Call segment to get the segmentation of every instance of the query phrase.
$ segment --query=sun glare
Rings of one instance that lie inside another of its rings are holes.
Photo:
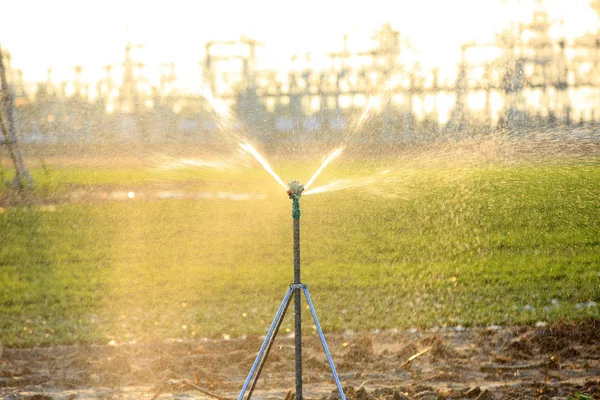
[[[440,74],[453,77],[456,63],[460,57],[460,45],[466,41],[490,41],[496,32],[530,17],[537,4],[535,0],[511,1],[494,0],[490,1],[466,0],[451,2],[429,0],[406,3],[377,0],[358,5],[340,1],[320,2],[310,0],[294,11],[295,17],[289,20],[286,8],[275,0],[213,2],[208,5],[202,2],[174,2],[171,7],[135,0],[124,6],[115,1],[86,3],[87,12],[79,12],[78,17],[62,10],[78,10],[77,2],[73,0],[37,4],[41,10],[31,13],[27,2],[8,2],[3,11],[7,15],[28,15],[28,22],[44,36],[10,34],[22,30],[22,18],[7,18],[0,26],[0,37],[5,38],[3,45],[13,49],[15,63],[24,70],[26,79],[36,81],[45,79],[48,65],[64,75],[73,74],[67,70],[85,58],[84,71],[90,81],[97,81],[107,74],[103,68],[108,60],[121,61],[124,44],[129,41],[142,44],[143,48],[136,50],[148,66],[171,62],[181,65],[178,78],[188,87],[198,88],[199,69],[187,65],[196,65],[203,56],[201,43],[216,39],[237,39],[242,34],[258,39],[263,45],[259,48],[262,67],[283,70],[290,68],[291,55],[311,52],[311,65],[329,63],[327,54],[343,47],[342,35],[348,34],[349,51],[361,51],[372,45],[371,32],[383,23],[390,22],[414,48],[423,67],[440,67]],[[559,19],[564,22],[552,31],[553,35],[577,36],[596,27],[597,17],[590,13],[585,0],[572,1],[546,0],[545,5],[552,19]],[[144,72],[153,75],[148,78],[155,82],[159,79],[158,68],[145,67]],[[339,14],[342,8],[344,18],[329,18]],[[111,20],[111,29],[106,29],[105,20]],[[156,29],[156,20],[161,20],[161,30]],[[142,9],[146,18],[137,18]],[[213,17],[217,15],[227,15],[226,19]],[[306,22],[311,20],[310,29],[306,29]],[[297,65],[305,61],[299,56]],[[115,16],[113,7],[120,11]],[[273,11],[265,14],[265,8]]]

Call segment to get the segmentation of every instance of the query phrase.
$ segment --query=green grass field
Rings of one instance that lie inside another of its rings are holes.
[[[265,332],[292,277],[291,205],[280,187],[260,168],[226,171],[203,169],[162,172],[141,168],[97,169],[76,167],[33,170],[38,183],[35,201],[0,208],[0,339],[6,347],[69,343],[147,341],[168,338],[255,334]],[[446,326],[531,323],[600,317],[600,279],[600,161],[576,159],[530,163],[443,164],[369,163],[373,174],[390,167],[391,172],[372,184],[351,189],[302,197],[302,242],[303,282],[308,283],[325,331]],[[157,190],[166,185],[187,191],[261,193],[267,196],[252,200],[136,198],[132,200],[59,202],[52,209],[46,206],[57,194],[77,190]],[[358,161],[331,166],[315,185],[362,174],[365,169]],[[289,165],[281,161],[275,166],[285,177],[307,179],[315,164]],[[293,327],[289,315],[282,329]],[[295,167],[303,172],[294,177]]]

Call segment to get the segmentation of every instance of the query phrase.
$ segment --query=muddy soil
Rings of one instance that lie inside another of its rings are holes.
[[[579,392],[600,400],[600,321],[589,321],[577,324],[562,324],[540,327],[502,327],[416,331],[391,330],[379,332],[328,334],[327,339],[347,397],[360,400],[381,399],[391,400],[414,399],[565,399]],[[116,345],[88,345],[24,349],[4,349],[0,357],[0,399],[199,399],[207,397],[184,383],[184,379],[198,386],[231,398],[236,398],[262,341],[258,336],[244,339],[221,340],[175,341],[161,343]],[[277,338],[253,397],[291,399],[294,386],[293,338],[289,334]],[[306,334],[304,342],[305,398],[334,400],[339,398],[317,335]],[[408,363],[410,357],[425,350],[424,354]]]

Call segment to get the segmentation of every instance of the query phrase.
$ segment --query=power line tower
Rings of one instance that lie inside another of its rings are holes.
[[[120,109],[121,113],[130,115],[135,126],[133,130],[138,134],[138,138],[146,138],[148,132],[147,125],[147,118],[146,114],[142,108],[142,104],[139,85],[142,80],[144,63],[134,61],[131,52],[135,49],[140,49],[144,47],[143,45],[127,42],[125,49],[125,58],[123,63],[124,73],[119,97]],[[138,76],[135,73],[137,68]]]
[[[392,120],[391,101],[387,88],[390,84],[390,80],[394,74],[400,70],[399,65],[399,59],[402,41],[400,32],[393,29],[392,25],[388,23],[383,25],[380,29],[373,34],[372,38],[375,42],[375,48],[369,51],[357,53],[360,56],[370,56],[371,60],[371,64],[366,73],[375,73],[377,76],[377,80],[366,87],[367,98],[376,93],[380,98],[380,105],[382,112],[382,119],[381,139],[384,143],[390,140],[392,133]]]
[[[243,36],[239,40],[227,41],[210,41],[205,44],[204,75],[210,86],[211,93],[215,97],[235,99],[235,107],[240,120],[254,126],[262,124],[266,118],[266,108],[261,102],[257,92],[257,66],[256,49],[263,44],[251,38]],[[237,70],[231,70],[232,62],[237,62]],[[220,67],[226,66],[229,68],[225,73]],[[223,83],[219,87],[218,83]]]
[[[134,49],[140,49],[144,46],[128,42],[125,47],[125,58],[123,64],[124,71],[122,85],[121,84],[120,103],[121,112],[133,114],[137,115],[140,108],[138,87],[138,79],[136,79],[134,72],[136,65],[131,55],[131,51]]]

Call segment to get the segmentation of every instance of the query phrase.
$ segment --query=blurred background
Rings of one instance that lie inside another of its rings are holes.
[[[379,0],[362,3],[308,1],[298,4],[275,1],[169,2],[168,6],[138,1],[79,2],[63,0],[52,2],[10,2],[3,5],[0,33],[10,89],[14,97],[16,128],[23,143],[188,142],[211,142],[218,136],[218,125],[212,115],[221,103],[236,114],[236,126],[260,141],[334,141],[367,106],[373,115],[353,140],[365,142],[418,142],[444,137],[461,137],[501,130],[520,131],[562,126],[577,128],[561,135],[592,136],[600,116],[600,3],[593,1],[523,0],[387,2]]]

